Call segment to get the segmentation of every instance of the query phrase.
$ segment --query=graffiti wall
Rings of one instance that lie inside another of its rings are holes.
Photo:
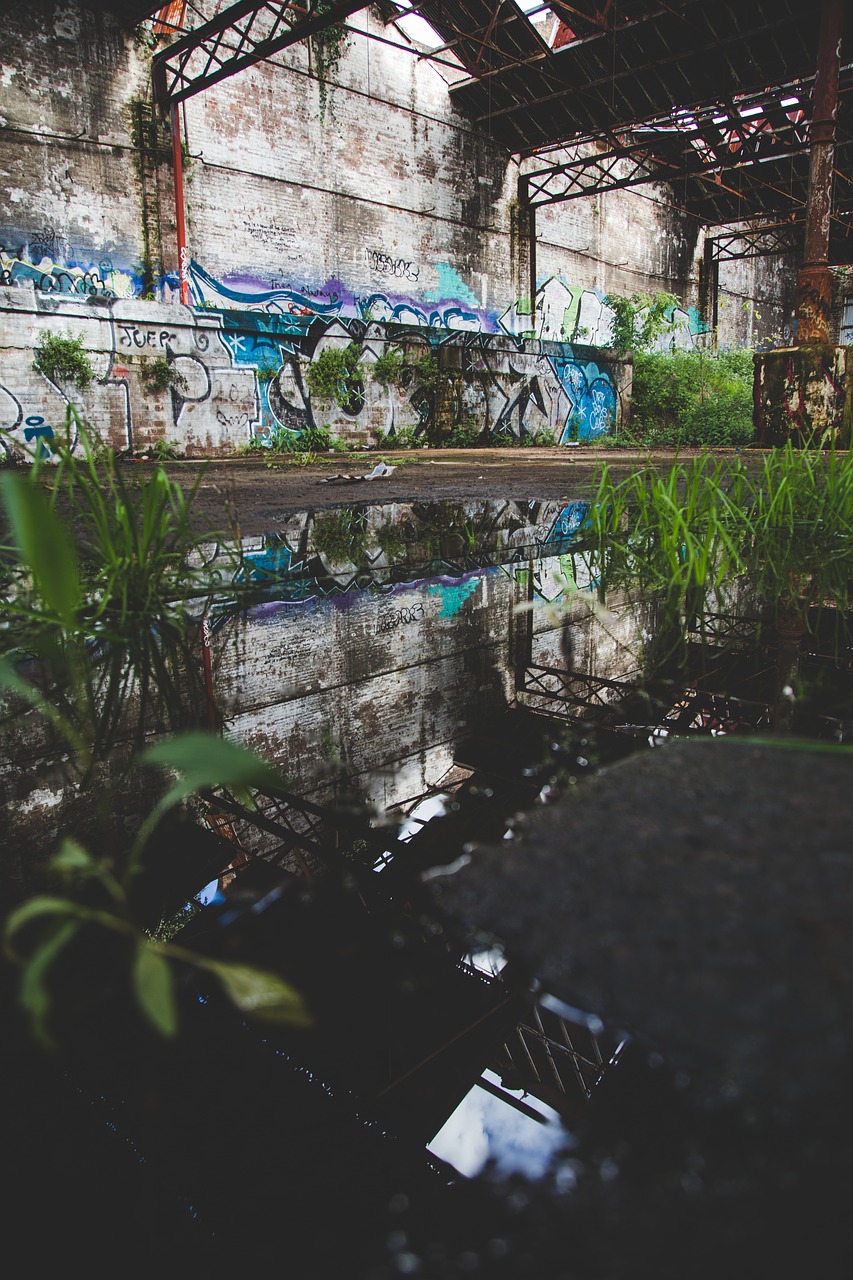
[[[303,433],[320,429],[348,443],[369,446],[385,441],[431,444],[519,441],[568,444],[595,438],[618,428],[630,400],[630,362],[592,346],[484,330],[472,311],[470,328],[454,327],[448,309],[427,315],[375,298],[360,303],[332,290],[322,297],[282,290],[269,297],[232,291],[231,306],[213,307],[209,296],[193,307],[61,290],[46,293],[21,283],[0,289],[0,427],[6,451],[43,444],[64,424],[69,403],[115,448],[141,454],[163,440],[186,456],[227,454],[244,445],[296,444]],[[36,366],[35,353],[45,335],[78,342],[91,366],[91,382],[84,388]],[[312,368],[344,349],[357,356],[354,371],[330,393],[312,390]],[[193,280],[205,281],[204,272],[194,266]]]

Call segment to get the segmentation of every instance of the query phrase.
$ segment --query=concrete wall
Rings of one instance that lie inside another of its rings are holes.
[[[488,334],[342,320],[319,322],[267,312],[214,311],[140,300],[46,293],[20,287],[0,289],[0,431],[0,447],[11,454],[38,447],[63,428],[70,404],[116,449],[142,453],[164,439],[186,456],[227,454],[253,440],[293,439],[307,427],[328,427],[332,435],[350,444],[371,445],[406,431],[438,445],[456,428],[474,426],[483,439],[579,440],[595,438],[619,427],[630,402],[631,360],[589,346]],[[309,391],[309,368],[329,350],[355,342],[360,352],[361,374],[340,400],[313,397]],[[92,369],[93,383],[83,390],[71,380],[34,367],[33,348],[47,334],[78,339]],[[378,359],[392,350],[405,362],[400,382],[385,386],[372,375]],[[432,378],[423,372],[425,358],[431,360]],[[165,372],[162,384],[151,379],[154,372]]]
[[[518,163],[451,107],[445,81],[370,9],[352,18],[349,42],[319,78],[316,45],[305,41],[187,101],[180,112],[185,145],[188,272],[193,307],[255,315],[260,329],[277,321],[272,358],[283,369],[292,346],[315,348],[324,333],[353,336],[353,326],[401,325],[426,331],[525,337],[603,348],[611,339],[606,294],[665,289],[681,297],[677,341],[688,346],[699,339],[698,273],[705,233],[662,184],[540,208],[537,212],[536,297],[531,300],[529,247],[517,217]],[[29,286],[58,300],[114,301],[147,296],[173,306],[178,295],[177,252],[169,130],[152,104],[150,63],[159,43],[148,22],[131,28],[74,0],[39,1],[2,16],[4,59],[0,109],[5,126],[0,157],[0,287]],[[181,413],[189,443],[216,441],[229,432],[269,428],[263,388],[238,378],[234,411],[199,397],[200,374]],[[722,346],[763,335],[754,313],[768,312],[767,331],[782,326],[773,301],[784,294],[780,273],[752,264],[749,276],[720,284],[738,302],[720,309]],[[225,362],[239,369],[249,358],[233,343]],[[145,407],[168,425],[168,402]],[[30,388],[3,384],[23,405]],[[34,404],[32,417],[50,415]]]

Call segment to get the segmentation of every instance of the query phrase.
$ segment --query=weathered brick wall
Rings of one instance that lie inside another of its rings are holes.
[[[445,83],[432,66],[406,51],[352,34],[339,61],[319,77],[315,50],[308,41],[224,81],[184,104],[189,270],[193,303],[292,319],[300,336],[308,325],[392,323],[487,333],[509,333],[606,347],[610,332],[606,294],[667,289],[683,299],[678,341],[693,342],[697,329],[697,265],[703,249],[703,230],[678,209],[674,193],[660,185],[548,206],[537,210],[536,299],[531,307],[528,246],[517,215],[518,164],[452,108]],[[4,67],[0,106],[5,125],[0,173],[0,285],[33,284],[38,291],[110,298],[149,293],[168,303],[175,299],[177,258],[169,131],[151,106],[150,59],[158,46],[148,23],[133,29],[74,0],[39,1],[2,16]],[[781,274],[754,264],[748,287],[765,307],[783,293]],[[722,308],[722,345],[756,335],[735,308]],[[390,40],[399,38],[368,9],[350,21]]]

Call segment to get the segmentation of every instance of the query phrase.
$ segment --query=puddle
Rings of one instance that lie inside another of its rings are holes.
[[[214,793],[204,818],[234,851],[231,865],[198,893],[203,907],[184,929],[187,945],[282,972],[303,992],[318,1021],[312,1031],[283,1028],[262,1035],[235,1022],[209,989],[190,1015],[201,1046],[169,1079],[169,1114],[152,1118],[146,1080],[120,1085],[117,1126],[150,1139],[146,1159],[171,1167],[210,1257],[224,1237],[232,1263],[247,1255],[265,1266],[287,1245],[309,1274],[331,1241],[306,1229],[308,1220],[344,1218],[359,1257],[348,1274],[382,1278],[401,1272],[457,1276],[515,1252],[522,1272],[530,1247],[520,1182],[575,1196],[575,1153],[594,1101],[630,1060],[631,1043],[620,1030],[570,1006],[504,957],[499,940],[484,933],[475,949],[436,918],[426,889],[432,879],[462,872],[477,841],[512,845],[518,813],[552,803],[609,763],[677,736],[749,735],[767,728],[773,664],[761,644],[697,650],[694,668],[642,673],[655,625],[654,605],[625,595],[598,605],[576,540],[587,511],[583,503],[396,504],[293,515],[275,535],[246,546],[246,574],[255,594],[236,608],[226,595],[209,622],[216,660],[213,695],[230,734],[281,765],[289,785],[276,795]],[[846,741],[850,696],[847,655],[826,655],[820,633],[801,664],[815,694],[799,721],[820,739]],[[584,1166],[594,1187],[612,1189],[633,1150],[652,1150],[654,1134],[628,1140],[610,1131]],[[492,1210],[447,1198],[485,1180],[489,1187],[512,1186],[513,1206],[496,1190]],[[215,1118],[215,1141],[186,1135],[183,1108]],[[678,1151],[677,1194],[701,1181],[704,1167]],[[434,1213],[464,1221],[439,1257]],[[575,1232],[593,1256],[591,1229],[572,1219]],[[233,1207],[230,1186],[246,1226],[226,1226]],[[416,1243],[418,1230],[432,1234],[434,1257]],[[660,1233],[662,1220],[660,1195],[648,1220]],[[589,1221],[608,1216],[595,1199]]]
[[[276,534],[246,547],[247,572],[256,596],[237,616],[225,604],[212,626],[221,650],[215,696],[232,734],[281,764],[289,780],[287,796],[254,796],[255,812],[220,792],[220,825],[241,853],[228,873],[202,891],[210,910],[218,906],[226,935],[252,899],[250,881],[264,870],[252,909],[255,926],[276,875],[288,876],[288,894],[310,885],[319,936],[328,930],[322,964],[313,946],[310,962],[293,947],[263,952],[271,962],[292,965],[294,981],[329,1001],[345,1024],[370,1023],[383,999],[407,1025],[400,1033],[384,1031],[338,1075],[337,1045],[305,1045],[317,1071],[352,1089],[394,1125],[418,1135],[429,1151],[465,1177],[485,1169],[542,1178],[627,1038],[527,982],[507,978],[500,960],[456,954],[421,900],[422,887],[467,867],[470,842],[512,842],[515,816],[527,808],[549,804],[607,763],[678,737],[756,733],[769,726],[772,660],[743,623],[715,628],[710,645],[694,636],[692,666],[643,672],[656,622],[653,603],[623,595],[598,604],[580,543],[587,509],[584,503],[390,504],[293,515]],[[845,664],[822,656],[820,635],[802,665],[823,666],[812,722],[819,736],[842,740],[847,730],[843,716]],[[342,1011],[336,957],[378,946],[384,955],[382,979],[369,964],[362,974],[365,989],[378,980],[376,999],[351,991],[352,1008]],[[413,972],[410,947],[432,950],[433,973]],[[294,928],[286,893],[275,905],[281,928]],[[327,881],[340,899],[320,908]],[[468,1039],[474,1048],[447,1049]],[[239,946],[250,946],[241,924]]]

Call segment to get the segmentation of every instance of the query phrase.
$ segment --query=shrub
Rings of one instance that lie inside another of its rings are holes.
[[[180,391],[186,388],[186,382],[165,356],[160,356],[149,362],[143,369],[141,376],[146,389],[151,392],[160,393],[173,387]]]
[[[608,295],[605,301],[614,313],[612,325],[612,348],[619,352],[650,350],[660,335],[673,330],[672,312],[681,303],[675,295],[660,291],[652,295],[635,293],[629,297],[618,295]]]
[[[33,367],[52,381],[70,381],[81,390],[85,390],[93,381],[94,373],[91,363],[83,347],[83,334],[75,338],[69,332],[66,336],[44,332],[39,337],[34,350]]]
[[[752,391],[752,352],[742,350],[715,354],[702,351],[677,351],[669,353],[637,353],[635,357],[630,442],[651,446],[738,446],[750,444],[754,438]],[[626,443],[629,436],[625,432],[620,443]]]
[[[382,354],[375,362],[371,370],[373,380],[384,386],[394,385],[399,387],[402,383],[406,364],[405,358],[400,348],[392,347]]]
[[[358,393],[363,382],[364,370],[361,361],[361,347],[352,341],[347,347],[329,347],[322,351],[309,367],[307,375],[308,388],[312,397],[334,401],[344,408]]]
[[[453,425],[446,442],[448,447],[463,448],[470,448],[477,444],[481,437],[481,430],[475,419],[467,418]]]

